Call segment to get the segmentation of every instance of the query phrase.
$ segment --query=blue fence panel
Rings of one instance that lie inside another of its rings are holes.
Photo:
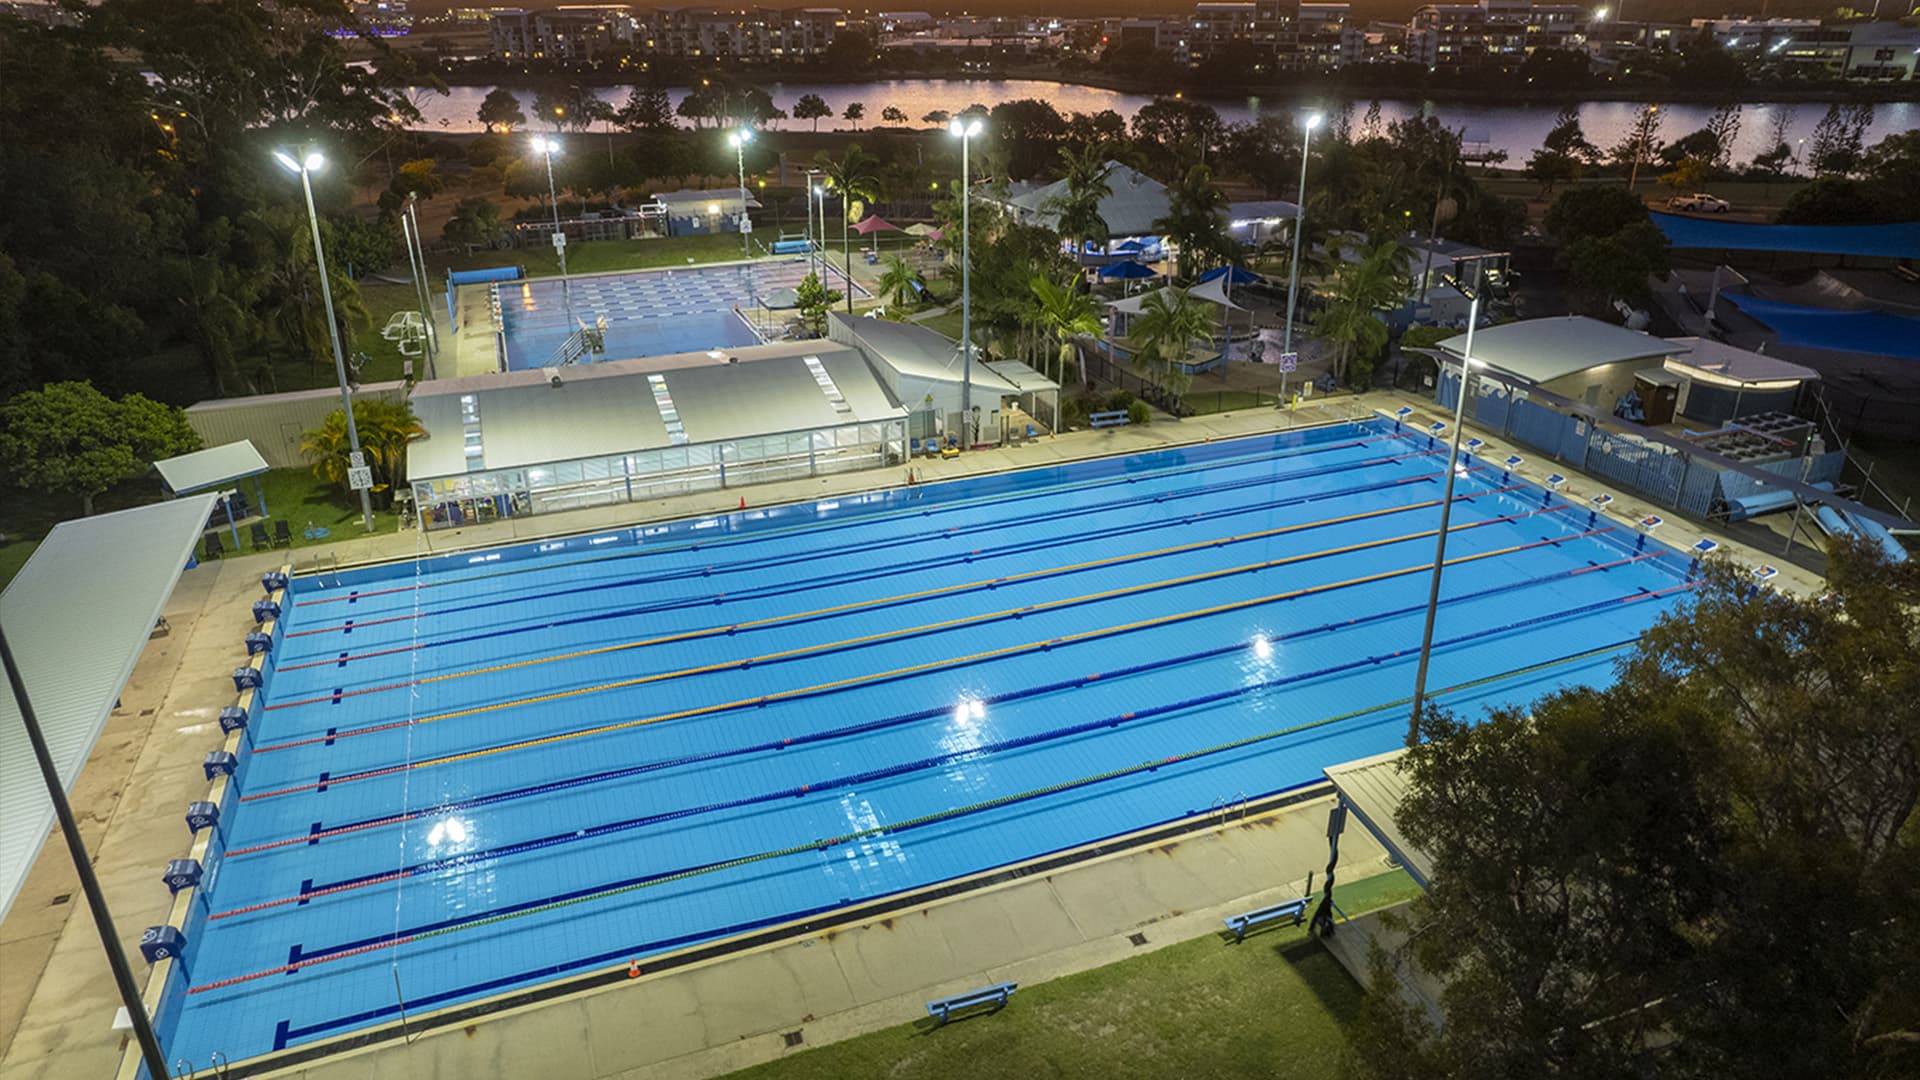
[[[1484,393],[1473,400],[1475,418],[1484,426],[1499,432],[1506,432],[1509,414],[1514,402],[1510,393],[1504,386],[1491,393]],[[1483,391],[1488,384],[1482,383]]]
[[[1699,517],[1706,517],[1712,510],[1719,487],[1720,471],[1697,460],[1686,471],[1677,499],[1678,509]]]
[[[1549,453],[1558,453],[1566,429],[1572,424],[1570,419],[1550,409],[1525,401],[1515,401],[1510,408],[1509,437]]]
[[[1590,431],[1590,422],[1577,417],[1567,417],[1560,444],[1555,450],[1559,457],[1578,468],[1583,468],[1586,456],[1586,446]]]

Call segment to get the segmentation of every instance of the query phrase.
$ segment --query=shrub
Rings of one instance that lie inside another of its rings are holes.
[[[1123,389],[1114,391],[1105,398],[1104,404],[1106,409],[1112,411],[1127,409],[1135,402],[1135,395]]]
[[[1125,407],[1131,424],[1140,425],[1148,424],[1151,419],[1151,408],[1143,401],[1134,400]]]

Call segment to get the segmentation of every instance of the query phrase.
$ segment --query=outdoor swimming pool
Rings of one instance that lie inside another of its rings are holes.
[[[189,934],[186,974],[173,976],[159,1020],[170,1060],[248,1059],[432,1011],[856,904],[1317,781],[1322,767],[1394,749],[1403,737],[1439,512],[1446,446],[1382,419],[604,533],[295,580]],[[1438,702],[1467,713],[1610,677],[1614,658],[1689,588],[1689,558],[1477,460],[1458,486],[1430,685]]]
[[[564,343],[578,328],[605,323],[606,353],[597,359],[620,359],[677,354],[756,344],[762,340],[749,319],[751,312],[779,292],[795,288],[808,272],[807,259],[716,266],[533,279],[499,284],[504,361],[508,371],[540,368],[554,364]],[[845,289],[845,275],[834,267],[824,277],[832,288]],[[857,296],[868,295],[856,285]]]

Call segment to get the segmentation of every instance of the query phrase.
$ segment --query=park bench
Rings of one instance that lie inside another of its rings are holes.
[[[1090,426],[1095,429],[1127,425],[1130,421],[1128,413],[1123,410],[1110,412],[1094,413],[1089,415]]]
[[[1305,920],[1309,899],[1301,898],[1229,917],[1224,920],[1227,930],[1233,934],[1236,943],[1243,941],[1246,933],[1263,925],[1285,919],[1289,919],[1294,926]]]
[[[1012,982],[1003,982],[986,987],[927,1002],[928,1014],[936,1020],[936,1026],[945,1024],[957,1013],[981,1006],[991,1005],[994,1011],[1004,1007],[1018,986]]]

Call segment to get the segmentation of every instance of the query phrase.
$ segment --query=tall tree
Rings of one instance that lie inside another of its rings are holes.
[[[1193,165],[1178,183],[1168,189],[1168,208],[1166,217],[1153,223],[1177,248],[1177,269],[1180,277],[1190,277],[1215,261],[1234,257],[1238,247],[1228,233],[1227,200],[1213,181],[1211,170],[1206,165]]]
[[[1135,365],[1150,371],[1158,365],[1162,386],[1176,396],[1183,394],[1191,379],[1183,367],[1195,340],[1210,340],[1216,324],[1213,305],[1191,297],[1187,290],[1170,286],[1151,291],[1142,299],[1141,308],[1129,325],[1127,337],[1133,348]]]
[[[1543,139],[1542,146],[1534,151],[1526,166],[1526,174],[1541,185],[1540,192],[1543,196],[1551,193],[1559,183],[1575,181],[1599,156],[1599,151],[1585,135],[1576,105],[1563,106],[1557,116],[1554,125]]]
[[[908,119],[907,114],[896,105],[888,105],[883,108],[881,115],[883,122],[890,126],[904,126]]]
[[[1687,607],[1664,618],[1625,652],[1610,689],[1574,688],[1474,723],[1433,711],[1420,718],[1406,761],[1409,790],[1396,819],[1402,832],[1430,856],[1433,888],[1410,912],[1411,963],[1442,985],[1443,1028],[1394,1005],[1393,976],[1382,969],[1354,1038],[1356,1075],[1374,1080],[1458,1080],[1494,1076],[1767,1080],[1815,1076],[1850,1080],[1913,1075],[1920,1061],[1920,859],[1920,714],[1911,697],[1920,672],[1920,570],[1844,545],[1832,553],[1826,594],[1814,599],[1758,588],[1733,564],[1710,565]]]
[[[797,120],[811,120],[813,124],[813,131],[817,132],[819,119],[833,116],[832,108],[818,95],[809,93],[801,96],[791,110],[792,117]]]
[[[0,406],[0,459],[7,463],[8,478],[17,486],[80,499],[83,514],[92,515],[94,498],[118,482],[137,477],[154,461],[199,449],[200,441],[180,411],[133,393],[115,402],[86,382],[61,382],[18,394]]]
[[[1057,344],[1055,380],[1063,386],[1067,381],[1067,366],[1075,357],[1075,341],[1083,336],[1098,341],[1104,338],[1104,325],[1091,295],[1082,289],[1083,275],[1077,274],[1064,286],[1042,275],[1035,275],[1028,283],[1036,302],[1035,323]]]
[[[851,220],[857,211],[856,202],[869,203],[879,197],[878,160],[864,151],[858,142],[849,144],[841,157],[837,161],[822,151],[815,157],[816,164],[825,173],[829,187],[838,194],[841,201],[843,255],[847,280],[851,283],[851,245],[847,236]],[[848,311],[852,312],[852,298],[850,288],[847,294]]]
[[[1100,213],[1100,203],[1114,194],[1108,179],[1113,164],[1106,160],[1101,146],[1087,146],[1077,151],[1063,146],[1059,152],[1065,172],[1066,193],[1050,200],[1043,208],[1056,215],[1055,229],[1063,238],[1083,246],[1090,243],[1104,246],[1111,236],[1108,225]]]
[[[617,122],[628,131],[661,132],[674,130],[677,126],[669,96],[665,88],[635,86],[616,116]]]
[[[1371,385],[1372,364],[1356,365],[1354,359],[1369,361],[1385,346],[1388,335],[1382,312],[1399,306],[1407,301],[1411,279],[1406,265],[1405,248],[1393,239],[1372,244],[1359,252],[1357,258],[1339,261],[1318,291],[1324,304],[1311,323],[1316,336],[1336,346],[1334,377],[1362,386]]]
[[[527,121],[519,100],[512,92],[504,88],[495,88],[489,92],[477,110],[477,116],[488,131],[503,134],[510,134],[514,128],[524,125]]]

